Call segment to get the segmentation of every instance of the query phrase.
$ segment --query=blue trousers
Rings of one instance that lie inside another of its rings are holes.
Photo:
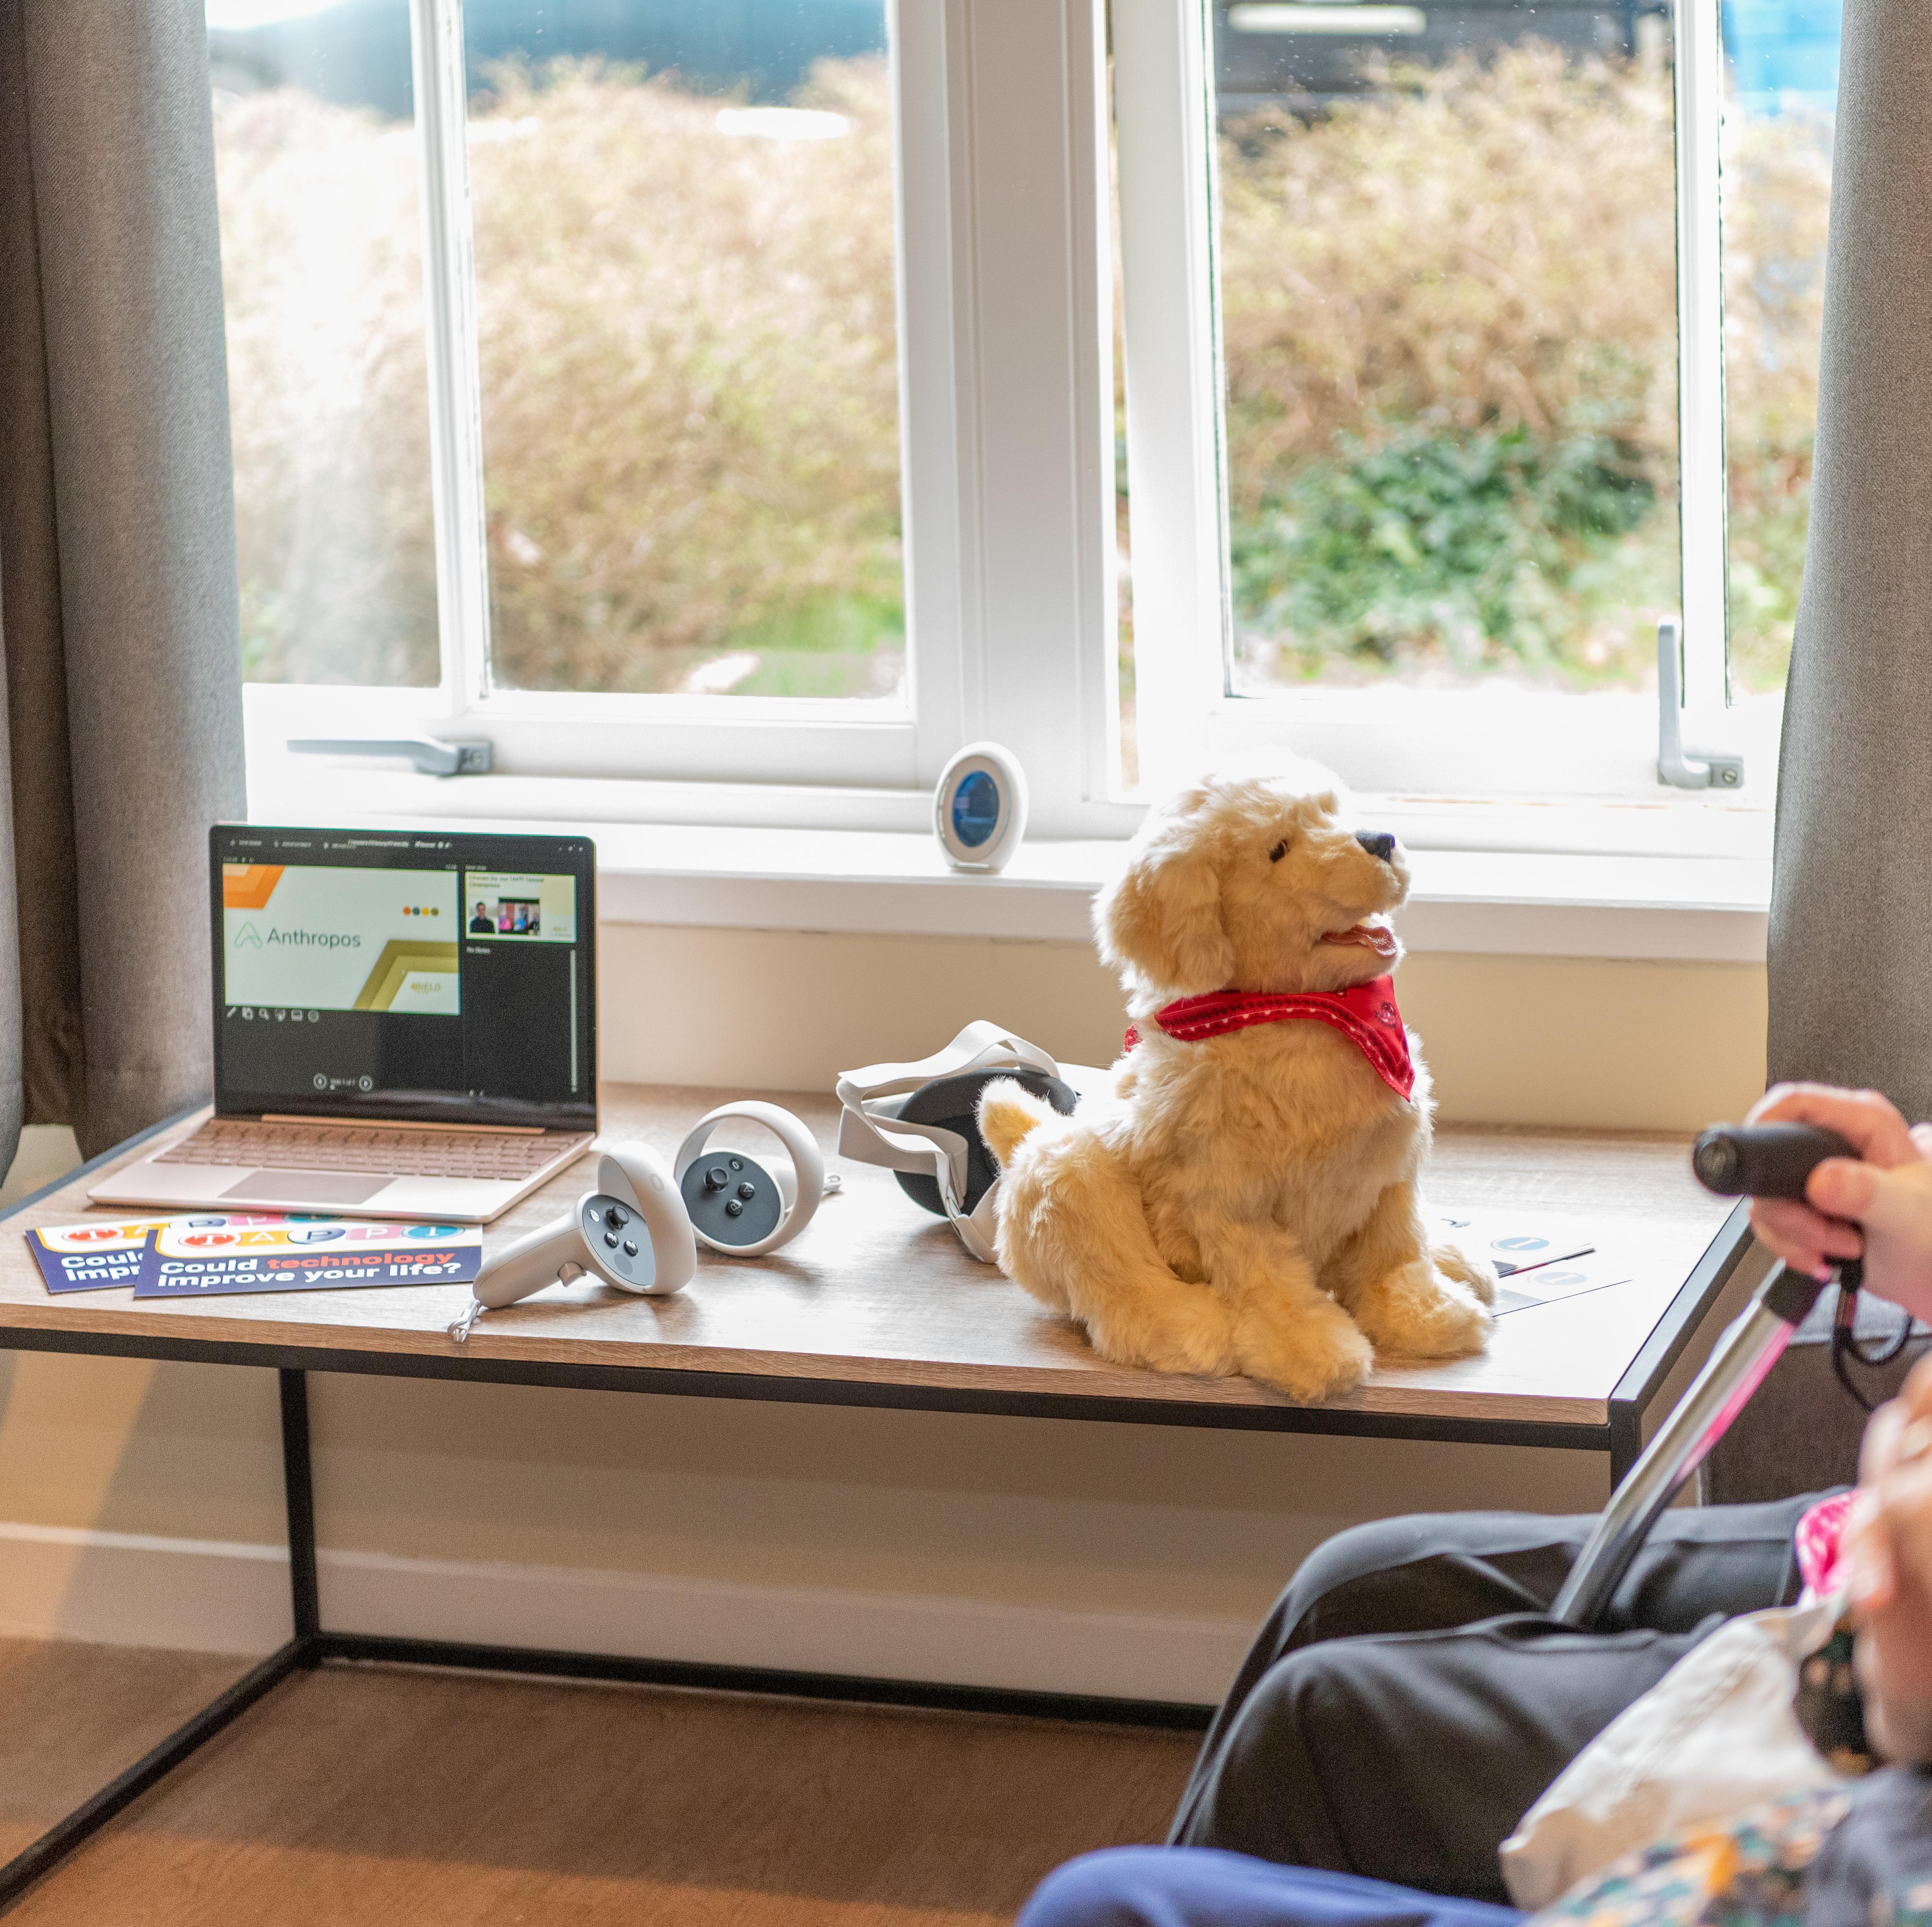
[[[1015,1927],[1518,1927],[1526,1916],[1510,1907],[1466,1898],[1446,1898],[1345,1873],[1292,1866],[1213,1848],[1136,1847],[1094,1852],[1067,1862],[1048,1877],[1019,1915]]]

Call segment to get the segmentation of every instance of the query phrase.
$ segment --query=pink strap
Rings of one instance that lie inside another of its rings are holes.
[[[1794,1533],[1795,1555],[1804,1583],[1814,1594],[1828,1595],[1841,1583],[1845,1529],[1853,1493],[1847,1491],[1820,1502],[1802,1514]]]

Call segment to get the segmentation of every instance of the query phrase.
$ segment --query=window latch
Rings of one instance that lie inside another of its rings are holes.
[[[404,739],[290,739],[286,744],[290,753],[298,755],[347,756],[404,759],[420,773],[441,777],[490,773],[493,759],[493,744],[487,740],[447,743],[431,737]]]
[[[1678,618],[1666,616],[1658,625],[1658,782],[1682,789],[1741,789],[1745,778],[1742,757],[1708,754],[1687,758],[1682,741],[1682,627]]]

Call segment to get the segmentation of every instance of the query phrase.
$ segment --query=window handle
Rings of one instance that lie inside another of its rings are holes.
[[[404,739],[291,739],[286,746],[291,754],[387,758],[406,760],[418,773],[442,777],[490,773],[494,746],[488,740],[446,743],[431,737]]]
[[[1658,777],[1659,782],[1682,789],[1741,788],[1744,782],[1744,764],[1741,757],[1712,754],[1687,759],[1682,742],[1682,626],[1677,617],[1660,618],[1658,626]]]

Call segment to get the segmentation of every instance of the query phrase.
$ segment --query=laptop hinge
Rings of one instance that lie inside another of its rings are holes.
[[[338,1118],[272,1113],[262,1115],[261,1121],[302,1126],[361,1130],[424,1130],[476,1134],[538,1136],[545,1134],[544,1127],[403,1120]]]

